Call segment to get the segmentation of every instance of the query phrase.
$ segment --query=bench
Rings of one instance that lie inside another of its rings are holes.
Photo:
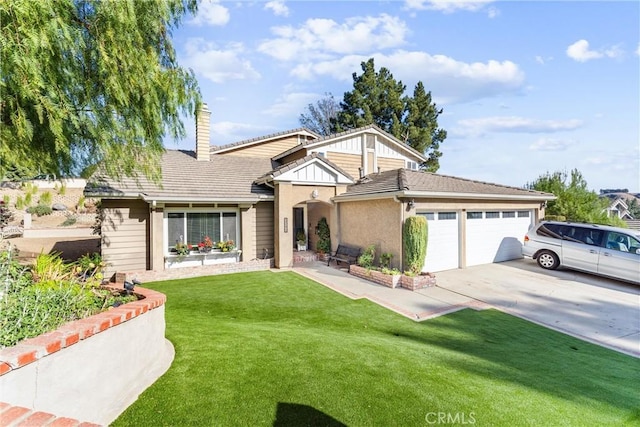
[[[338,265],[341,262],[345,262],[349,265],[356,263],[358,258],[361,254],[361,248],[340,244],[335,252],[335,253],[327,255],[327,266],[331,265],[330,264],[331,260],[335,260]]]

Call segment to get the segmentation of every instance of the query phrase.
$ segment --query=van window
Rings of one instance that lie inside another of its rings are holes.
[[[563,235],[567,233],[563,230],[566,226],[558,224],[543,224],[537,229],[536,233],[541,236],[559,239],[561,239]]]
[[[640,249],[640,241],[631,236],[621,233],[612,231],[608,233],[606,245],[606,249],[612,249],[617,250],[623,252],[628,252],[637,253],[637,250]]]

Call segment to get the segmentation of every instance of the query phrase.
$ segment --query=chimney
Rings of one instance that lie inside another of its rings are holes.
[[[201,109],[196,114],[196,159],[199,161],[210,161],[210,120],[211,112],[208,108],[207,104],[203,102]]]

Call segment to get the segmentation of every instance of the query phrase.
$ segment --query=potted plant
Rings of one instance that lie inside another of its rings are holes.
[[[297,245],[297,250],[300,251],[305,251],[307,250],[306,243],[306,235],[303,229],[299,229],[296,235]]]
[[[317,240],[316,249],[319,254],[331,254],[331,244],[330,231],[329,226],[325,217],[322,217],[319,222],[317,228],[318,242]],[[324,257],[320,258],[324,260]]]
[[[220,252],[228,252],[232,251],[235,247],[234,241],[232,240],[228,240],[226,241],[221,241],[217,243],[217,247],[222,251]]]
[[[211,252],[211,251],[213,247],[213,243],[210,237],[209,236],[205,236],[203,240],[198,244],[198,248],[199,252],[203,252],[206,253]]]

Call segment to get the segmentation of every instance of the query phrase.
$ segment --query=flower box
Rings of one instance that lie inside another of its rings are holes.
[[[431,273],[422,273],[416,276],[412,276],[402,275],[400,282],[400,284],[402,287],[413,291],[414,290],[435,286],[436,284],[436,280],[435,276]]]
[[[379,284],[390,288],[394,288],[398,287],[402,276],[401,274],[396,274],[392,275],[383,273],[380,271],[372,269],[368,269],[354,264],[350,266],[349,272],[353,275]]]

